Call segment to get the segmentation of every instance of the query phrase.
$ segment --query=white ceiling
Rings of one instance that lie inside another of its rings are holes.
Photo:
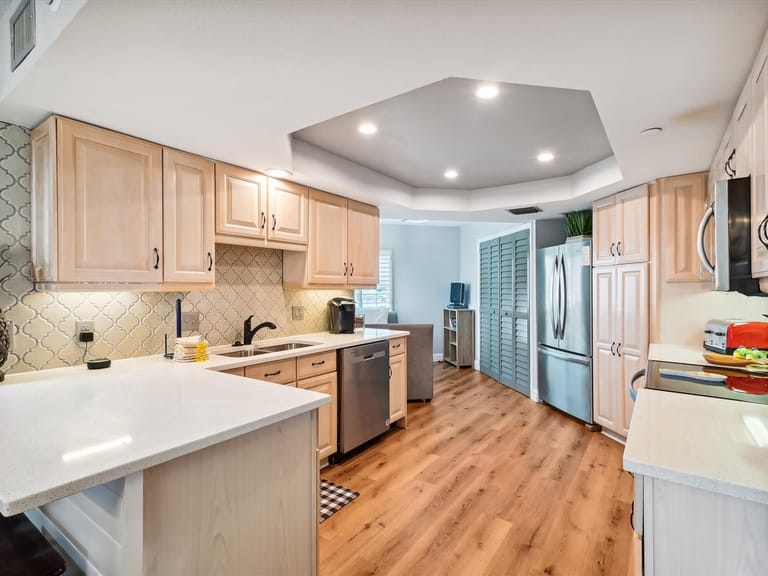
[[[380,205],[385,216],[399,217],[419,213],[451,220],[505,219],[507,207],[539,203],[547,214],[582,205],[595,198],[657,177],[707,169],[768,23],[768,2],[741,0],[556,1],[332,2],[201,0],[197,2],[90,0],[79,10],[47,51],[30,58],[13,74],[0,70],[0,119],[31,126],[53,111],[172,146],[257,169],[279,166],[292,168],[299,181]],[[590,91],[615,157],[575,176],[493,188],[450,190],[418,189],[298,141],[291,145],[290,133],[449,77]],[[665,133],[653,138],[639,136],[643,128],[661,124]]]
[[[498,83],[499,95],[491,100],[479,100],[474,93],[482,83],[476,80],[449,78],[294,132],[294,137],[418,188],[484,188],[569,175],[613,154],[590,93],[584,91]],[[372,121],[379,129],[373,136],[358,133],[358,124]],[[556,161],[540,164],[536,158],[544,149],[556,154]],[[454,180],[446,180],[443,175],[448,168],[456,169],[460,176]]]

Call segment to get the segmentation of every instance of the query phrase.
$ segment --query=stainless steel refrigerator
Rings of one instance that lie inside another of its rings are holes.
[[[537,250],[537,326],[538,386],[540,398],[547,403],[588,423],[593,423],[592,380],[592,325],[591,302],[591,240],[583,240]]]

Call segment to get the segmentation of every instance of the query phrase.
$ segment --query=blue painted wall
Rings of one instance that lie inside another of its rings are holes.
[[[400,323],[432,323],[434,327],[434,353],[442,356],[443,348],[442,321],[442,309],[449,302],[450,282],[459,281],[460,265],[460,228],[456,226],[401,225],[381,224],[381,248],[392,250],[394,296],[394,306]]]

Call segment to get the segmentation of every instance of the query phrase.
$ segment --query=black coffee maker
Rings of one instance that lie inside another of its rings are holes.
[[[353,299],[342,297],[336,297],[328,301],[330,322],[330,333],[354,333],[355,303]]]

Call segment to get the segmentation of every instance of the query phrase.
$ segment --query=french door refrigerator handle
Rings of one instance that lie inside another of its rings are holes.
[[[551,296],[552,318],[552,325],[553,335],[555,339],[559,339],[559,320],[558,322],[559,309],[555,305],[555,287],[558,274],[558,260],[556,255],[553,266],[553,273],[551,285]]]
[[[707,255],[705,249],[705,238],[704,238],[707,226],[714,216],[714,201],[708,208],[705,213],[698,228],[697,241],[697,249],[700,260],[705,269],[710,273],[714,275],[715,271],[714,266]]]
[[[560,260],[560,284],[559,288],[561,304],[559,313],[560,329],[560,333],[559,338],[561,339],[565,338],[565,334],[567,317],[567,289],[566,274],[565,257],[561,253]]]

